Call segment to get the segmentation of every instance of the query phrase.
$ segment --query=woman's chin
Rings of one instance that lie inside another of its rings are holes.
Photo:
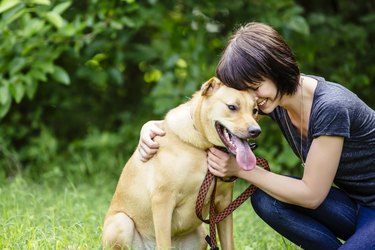
[[[267,106],[269,107],[263,106],[265,107],[259,107],[261,106],[257,107],[260,109],[262,113],[266,114],[270,114],[274,109],[274,108]]]
[[[266,109],[267,110],[260,109],[263,114],[267,114],[272,113]]]

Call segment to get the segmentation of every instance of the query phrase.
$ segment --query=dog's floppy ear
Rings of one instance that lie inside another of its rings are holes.
[[[217,78],[215,77],[212,77],[202,85],[201,90],[201,94],[202,96],[206,96],[210,95],[219,88],[219,87],[224,84]]]

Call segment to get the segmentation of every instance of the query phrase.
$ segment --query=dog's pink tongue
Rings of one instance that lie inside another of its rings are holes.
[[[250,147],[246,140],[242,140],[235,136],[232,137],[232,141],[236,146],[237,150],[236,151],[236,160],[239,166],[243,169],[247,171],[252,170],[256,165],[256,158]]]

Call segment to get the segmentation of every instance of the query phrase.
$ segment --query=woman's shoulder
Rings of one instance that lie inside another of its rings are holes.
[[[344,108],[357,107],[362,105],[366,105],[357,95],[344,86],[337,83],[325,80],[323,77],[315,76],[310,76],[317,80],[317,86],[314,95],[313,106],[320,109],[324,107],[329,109],[332,108]]]
[[[348,136],[350,135],[351,128],[362,128],[375,125],[375,111],[365,103],[354,93],[342,85],[332,82],[326,81],[324,78],[318,77],[318,84],[315,91],[311,114],[312,125],[314,136],[325,134],[338,134]],[[362,124],[368,124],[365,126]]]

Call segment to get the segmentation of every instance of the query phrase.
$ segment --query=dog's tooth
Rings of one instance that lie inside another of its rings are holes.
[[[224,130],[225,134],[224,132],[225,137],[229,142],[230,140],[230,138],[229,133],[227,129]]]

